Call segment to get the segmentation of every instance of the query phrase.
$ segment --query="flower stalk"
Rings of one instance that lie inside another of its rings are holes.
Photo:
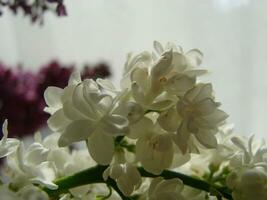
[[[108,166],[97,165],[97,166],[92,167],[69,176],[63,177],[55,181],[55,184],[59,186],[57,190],[51,190],[47,188],[44,188],[44,191],[48,193],[51,198],[55,198],[64,193],[69,189],[80,186],[90,184],[102,183],[106,183],[112,187],[119,194],[123,200],[131,200],[131,197],[125,197],[122,193],[118,188],[115,181],[111,179],[104,181],[102,175],[105,170]],[[178,178],[182,180],[185,185],[201,190],[208,192],[212,192],[216,191],[215,194],[230,200],[232,200],[232,197],[228,189],[215,185],[213,185],[207,182],[187,175],[169,170],[165,170],[159,175],[155,175],[146,171],[142,167],[138,167],[138,171],[139,171],[142,177],[147,177],[152,178],[160,176],[166,179]]]

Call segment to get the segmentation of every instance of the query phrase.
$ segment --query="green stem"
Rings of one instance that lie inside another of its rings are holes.
[[[98,183],[106,183],[112,187],[120,195],[123,200],[130,200],[131,198],[124,196],[120,190],[119,190],[115,181],[111,179],[104,181],[102,175],[104,171],[108,166],[98,166],[100,165],[87,169],[77,173],[70,176],[64,177],[57,180],[55,182],[58,186],[58,190],[51,190],[47,188],[43,189],[48,193],[51,198],[57,198],[61,194],[68,192],[68,189],[84,185]],[[160,176],[166,179],[178,178],[182,180],[185,185],[190,186],[194,188],[208,192],[212,190],[216,190],[220,194],[227,199],[232,200],[232,197],[229,191],[227,191],[223,188],[215,185],[211,185],[211,184],[205,181],[198,179],[192,177],[181,173],[168,170],[164,170],[160,175],[155,175],[150,173],[146,171],[140,166],[138,169],[142,177],[151,177],[151,178]]]
[[[57,198],[60,194],[67,193],[69,189],[80,186],[88,184],[97,183],[103,183],[105,182],[103,179],[102,175],[107,166],[94,166],[96,167],[89,168],[87,169],[74,174],[66,177],[63,177],[55,181],[55,184],[59,185],[57,190],[51,190],[47,188],[44,188],[44,191],[46,191],[50,197]]]
[[[146,177],[155,177],[160,176],[165,178],[166,179],[178,178],[182,180],[184,185],[190,186],[194,188],[208,192],[212,191],[211,190],[211,189],[215,189],[217,191],[224,197],[227,199],[232,200],[232,198],[231,194],[224,190],[226,189],[215,185],[211,185],[211,184],[205,181],[198,179],[192,177],[181,173],[168,170],[164,170],[160,175],[155,175],[150,173],[146,171],[142,168],[138,168],[139,172],[140,172],[141,176]]]

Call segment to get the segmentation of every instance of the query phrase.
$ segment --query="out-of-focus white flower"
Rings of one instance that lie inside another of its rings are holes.
[[[151,183],[148,192],[148,200],[184,200],[186,199],[182,196],[183,184],[181,180],[177,178],[166,180],[165,180],[161,177],[156,177],[158,178],[154,178]]]
[[[25,150],[23,142],[21,142],[16,151],[12,154],[7,157],[8,165],[10,169],[13,185],[16,185],[16,187],[21,187],[30,183],[40,184],[50,189],[57,189],[57,185],[54,184],[53,181],[56,178],[54,164],[51,162],[47,161],[47,157],[49,150],[45,148],[39,143],[33,143]]]
[[[252,199],[263,200],[267,199],[267,175],[266,170],[264,170],[260,167],[254,167],[256,168],[246,169],[240,169],[233,172],[228,175],[227,180],[227,186],[233,190],[232,195],[234,200],[250,200]]]
[[[91,167],[96,165],[97,163],[92,159],[88,153],[88,150],[84,149],[75,149],[70,152],[68,148],[63,148],[58,146],[57,143],[59,136],[59,135],[55,133],[48,136],[42,140],[39,135],[39,137],[35,137],[44,147],[49,149],[49,152],[47,154],[47,161],[53,164],[55,171],[56,178],[60,178],[66,176],[71,175],[75,173]],[[85,186],[76,187],[69,190],[72,196],[76,198],[82,198],[84,197],[86,199],[88,193],[93,190],[94,186],[92,185],[83,185]]]
[[[106,199],[107,195],[108,197],[109,195],[108,200],[117,200],[121,198],[116,192],[112,192],[112,194],[109,194],[110,191],[106,184],[96,184],[92,186],[91,185],[89,192],[88,190],[86,194],[81,194],[78,196],[77,196],[70,194],[66,194],[62,196],[59,200],[96,200],[101,200]]]
[[[111,165],[104,171],[103,176],[104,180],[107,180],[108,178],[109,177],[115,180],[116,181],[119,188],[125,196],[130,196],[133,192],[135,190],[141,185],[141,176],[139,172],[135,166],[129,163],[119,164],[121,163],[115,163]]]
[[[240,150],[234,155],[230,161],[230,167],[232,168],[232,172],[227,176],[227,180],[226,182],[228,187],[232,189],[232,193],[234,200],[245,200],[256,199],[263,200],[267,199],[267,149],[261,144],[255,147],[255,143],[253,141],[253,136],[248,139],[248,145],[246,145],[241,139],[237,137],[233,137],[232,141]]]
[[[43,191],[39,188],[32,185],[30,185],[23,187],[20,191],[19,189],[18,196],[23,200],[49,200],[49,198],[48,194]]]
[[[109,164],[112,158],[114,151],[114,136],[123,135],[127,132],[129,122],[127,118],[121,115],[115,113],[120,100],[123,96],[125,91],[120,93],[114,98],[99,88],[98,82],[103,86],[106,88],[106,84],[99,80],[96,82],[90,79],[87,79],[81,82],[79,77],[76,81],[70,81],[76,83],[76,85],[71,84],[65,88],[62,94],[60,104],[57,100],[53,103],[52,97],[56,97],[53,99],[58,99],[58,95],[53,95],[53,91],[47,91],[46,100],[49,106],[59,108],[49,119],[48,123],[53,130],[63,133],[59,139],[59,146],[66,146],[71,144],[71,143],[83,140],[87,140],[87,145],[91,155],[97,163],[104,165]],[[70,96],[65,97],[65,92]]]
[[[164,131],[158,126],[152,122],[149,118],[144,118],[138,122],[131,127],[130,133],[129,137],[136,139],[137,137],[136,148],[136,159],[140,161],[145,170],[154,174],[159,174],[165,169],[170,167],[172,163],[174,154],[174,148],[172,139],[171,135]]]
[[[2,133],[3,131],[3,136],[0,142],[0,158],[7,156],[13,152],[17,150],[16,149],[19,144],[19,140],[11,138],[7,138],[8,136],[8,122],[6,119],[3,124]]]
[[[209,163],[215,167],[219,167],[224,163],[230,160],[231,156],[236,152],[237,148],[231,144],[231,138],[233,135],[233,128],[234,128],[233,124],[225,124],[224,126],[220,127],[218,134],[216,136],[218,143],[217,147],[214,149],[205,149],[203,153],[203,157],[207,157]]]
[[[2,186],[4,185],[2,185],[0,188],[0,197],[4,200],[21,200],[16,194],[16,193],[10,190],[7,185]]]
[[[244,168],[262,167],[266,169],[267,171],[267,162],[266,164],[267,158],[267,149],[264,145],[263,143],[257,144],[254,140],[254,136],[251,136],[248,141],[248,142],[247,146],[244,141],[243,142],[241,138],[236,137],[232,137],[232,142],[240,149],[236,153],[231,159],[230,161],[230,165],[234,168],[239,168],[246,167]]]
[[[49,200],[49,196],[43,191],[37,187],[36,187],[32,185],[28,185],[20,189],[19,191],[15,192],[11,190],[5,185],[0,187],[0,195],[1,199],[6,200]]]
[[[198,84],[193,88],[189,90],[177,104],[177,108],[178,116],[176,113],[171,116],[176,118],[177,120],[181,120],[179,127],[176,134],[174,138],[175,143],[176,143],[184,154],[187,151],[191,138],[190,136],[194,136],[204,147],[209,148],[215,148],[217,145],[217,141],[215,135],[218,131],[218,128],[224,121],[228,116],[224,111],[218,109],[219,103],[215,102],[212,93],[212,88],[211,84]],[[168,123],[169,122],[165,121],[165,127],[168,127]]]
[[[86,149],[82,149],[84,150],[75,150],[71,152],[70,157],[65,163],[64,168],[65,176],[73,174],[91,167],[96,165],[97,163],[91,158]],[[93,185],[82,185],[84,186],[77,187],[70,189],[70,193],[75,197],[78,198],[86,197],[87,194],[92,193],[93,193],[92,190],[94,190],[95,186]],[[89,197],[86,199],[90,199]]]
[[[217,200],[217,198],[216,197],[212,198],[213,197],[208,196],[208,193],[204,191],[193,188],[189,186],[184,185],[184,187],[182,191],[182,195],[186,198],[184,199],[197,200],[201,200],[205,199],[210,200]]]
[[[230,140],[233,134],[233,126],[229,124],[220,127],[220,131],[217,135],[218,143],[217,147],[214,149],[199,148],[199,154],[191,154],[191,158],[189,162],[186,163],[177,169],[180,172],[191,176],[203,178],[216,184],[221,184],[221,180],[225,181],[225,178],[229,172],[229,161],[231,157],[238,150],[231,143],[230,145],[231,140]],[[189,187],[184,187],[183,194],[186,198],[194,200],[201,200],[206,198],[204,197],[209,195],[207,192]],[[216,197],[210,197],[206,199],[216,199]]]
[[[218,144],[216,148],[212,149],[198,149],[200,150],[199,154],[195,154],[191,155],[191,157],[190,162],[186,163],[185,165],[181,167],[183,172],[194,175],[194,176],[203,177],[205,174],[210,173],[210,167],[211,167],[220,171],[224,166],[228,165],[228,162],[235,152],[236,153],[237,148],[231,144],[231,140],[230,140],[233,134],[233,126],[229,124],[226,125],[221,127],[219,133],[215,136],[217,136]]]

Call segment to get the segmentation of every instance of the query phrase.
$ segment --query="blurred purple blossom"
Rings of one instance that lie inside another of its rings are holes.
[[[0,63],[0,123],[1,125],[6,117],[9,121],[9,134],[14,137],[21,137],[33,133],[45,124],[49,116],[43,110],[45,106],[43,95],[45,89],[49,86],[65,87],[67,85],[69,77],[73,70],[75,70],[75,65],[63,65],[56,61],[53,61],[48,64],[41,67],[37,73],[26,71],[19,67],[12,69]],[[85,66],[82,71],[82,78],[102,78],[110,75],[109,67],[105,63],[100,63],[92,67],[88,65]]]
[[[22,10],[24,15],[30,17],[32,22],[37,22],[38,20],[41,24],[43,23],[44,13],[48,11],[55,13],[58,16],[66,16],[67,14],[66,8],[63,2],[63,0],[0,0],[0,16],[2,13],[2,11],[4,7],[6,7],[10,10],[15,14],[16,14],[21,10]]]

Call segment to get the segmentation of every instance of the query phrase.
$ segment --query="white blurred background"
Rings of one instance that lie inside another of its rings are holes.
[[[209,69],[213,73],[204,79],[213,83],[217,98],[223,104],[223,108],[230,114],[229,122],[234,123],[238,133],[249,135],[253,133],[260,137],[267,137],[267,16],[267,0],[125,0],[65,0],[69,16],[65,18],[57,18],[52,15],[45,15],[45,26],[31,25],[29,18],[15,17],[6,11],[0,19],[0,60],[9,65],[15,65],[20,63],[27,68],[34,70],[41,65],[46,63],[55,57],[64,63],[94,63],[105,59],[112,67],[113,75],[112,79],[118,84],[127,51],[133,51],[137,53],[143,50],[152,50],[153,39],[163,43],[170,41],[182,46],[187,50],[194,48],[198,48],[205,54],[203,66]]]

